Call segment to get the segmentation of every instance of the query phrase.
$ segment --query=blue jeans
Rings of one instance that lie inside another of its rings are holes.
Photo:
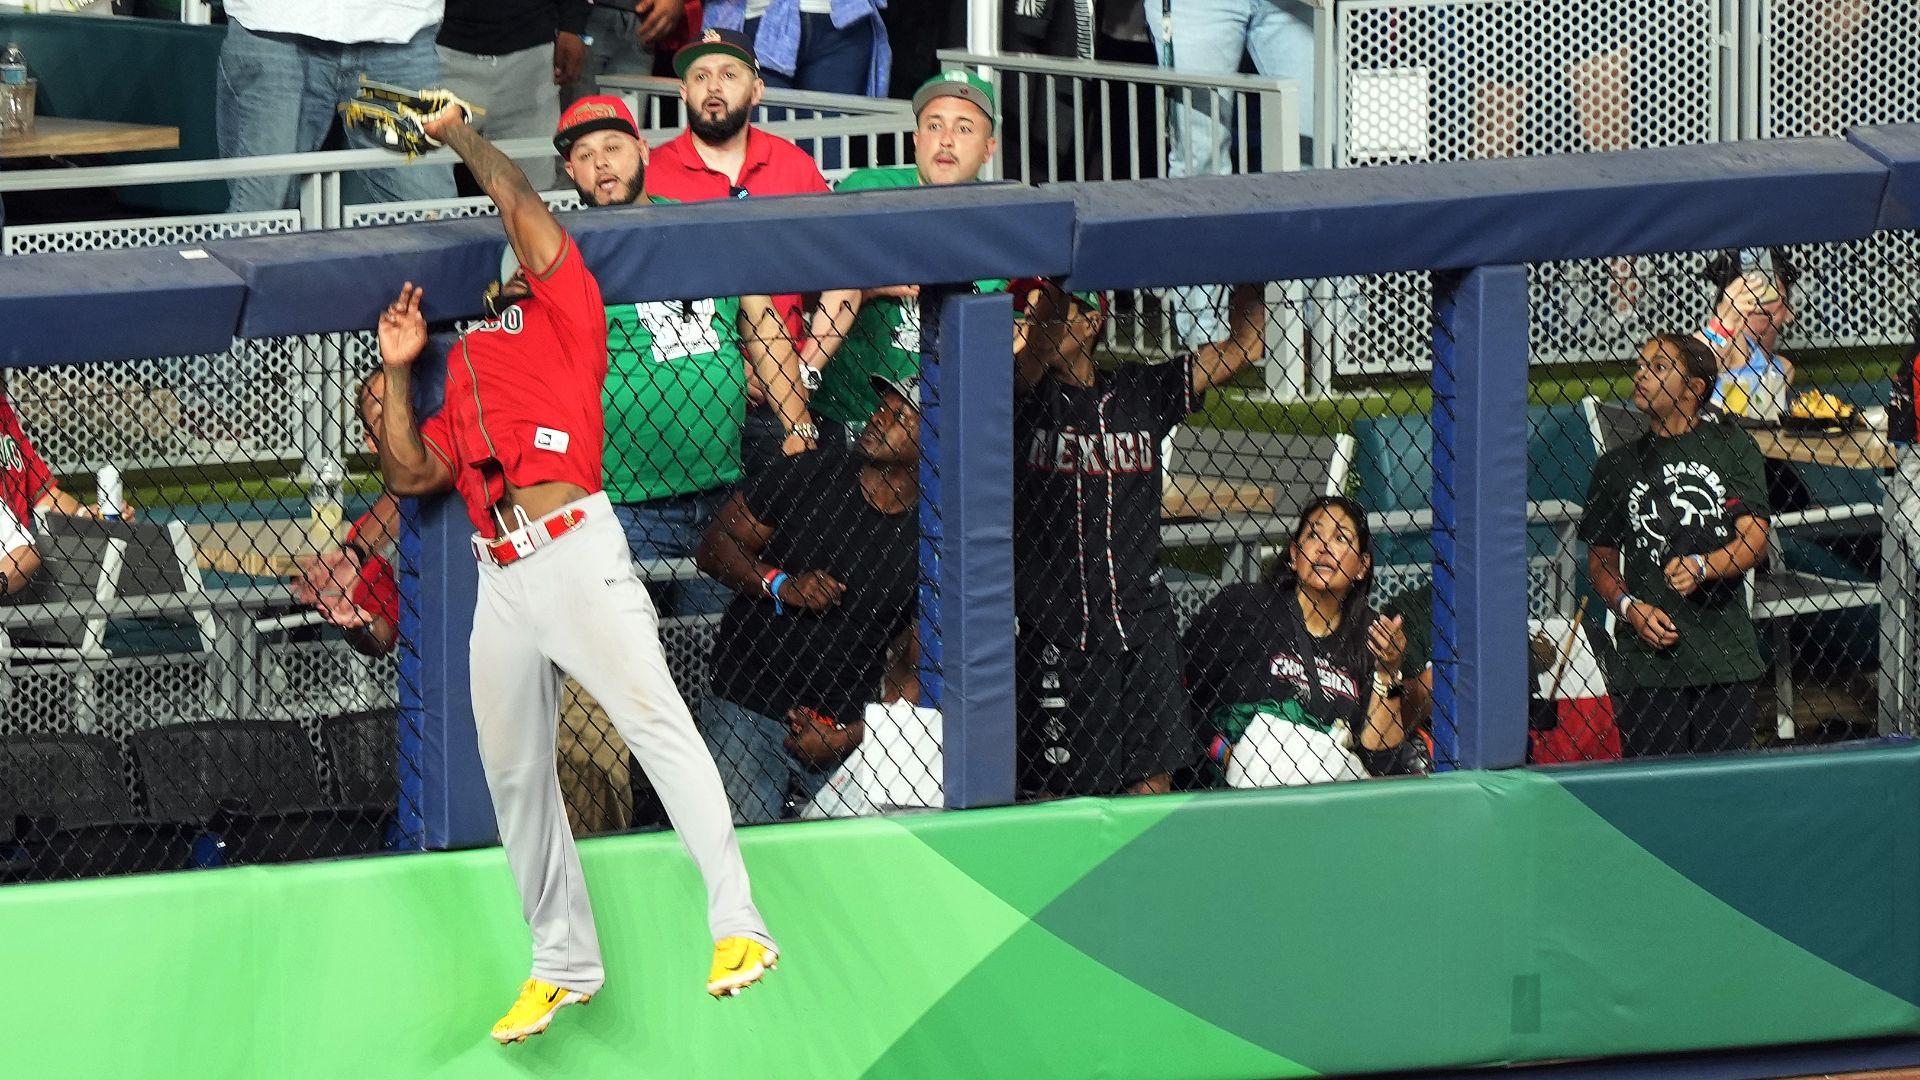
[[[637,561],[694,558],[704,533],[729,492],[718,490],[615,505],[613,511],[623,530],[633,558]],[[709,614],[723,611],[733,591],[705,576],[669,582],[647,581],[658,612],[662,617]]]
[[[218,148],[223,158],[310,152],[320,148],[335,117],[337,105],[354,97],[359,76],[408,87],[429,87],[439,84],[441,66],[433,43],[438,26],[425,27],[406,44],[375,43],[341,44],[296,35],[255,33],[230,19],[218,66],[215,107]],[[356,173],[364,197],[383,202],[453,198],[455,191],[450,165],[437,164]],[[294,179],[287,176],[259,176],[229,180],[231,212],[287,209],[296,205]],[[376,145],[352,131],[348,140],[356,149]]]
[[[803,765],[786,752],[783,743],[790,730],[785,722],[711,695],[703,701],[701,729],[721,775],[736,824],[745,825],[777,821],[794,815],[788,811],[789,795],[801,806],[814,797],[830,778],[832,772]]]
[[[801,34],[795,72],[790,75],[764,67],[761,74],[766,86],[862,96],[866,95],[874,45],[873,19],[864,19],[844,28],[835,28],[831,15],[802,13]],[[756,38],[761,19],[746,20],[744,32],[750,40]]]
[[[1297,80],[1300,91],[1302,137],[1313,135],[1314,71],[1313,11],[1303,0],[1171,0],[1171,66],[1167,61],[1170,43],[1163,39],[1160,0],[1147,0],[1146,20],[1160,64],[1185,73],[1237,74],[1243,52],[1250,53],[1259,72],[1268,78]],[[1228,95],[1195,92],[1184,104],[1170,94],[1169,178],[1228,174],[1234,171],[1231,151],[1233,110]],[[1222,290],[1208,287],[1175,290],[1175,330],[1184,342],[1193,347],[1225,338]]]

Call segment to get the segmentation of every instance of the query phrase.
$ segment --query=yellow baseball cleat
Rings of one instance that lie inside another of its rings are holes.
[[[501,1044],[516,1043],[543,1032],[561,1008],[574,1004],[586,1004],[590,999],[590,995],[577,991],[565,989],[537,979],[529,978],[523,985],[516,1001],[504,1016],[493,1025],[491,1037]]]
[[[709,994],[717,998],[736,995],[742,990],[758,981],[769,971],[776,968],[779,954],[776,948],[747,937],[728,936],[715,943],[714,958],[707,987]]]

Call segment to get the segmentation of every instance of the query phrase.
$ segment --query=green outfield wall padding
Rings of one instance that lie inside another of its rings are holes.
[[[1920,860],[1920,792],[1880,749],[1836,749],[1802,755],[1792,768],[1731,768],[1720,762],[1689,763],[1609,777],[1604,770],[1573,770],[1558,777],[1565,788],[1618,830],[1702,888],[1775,933],[1841,969],[1908,1002],[1920,1003],[1920,926],[1910,919],[1889,920],[1896,910],[1873,901],[1912,887]],[[1865,901],[1834,903],[1836,882]],[[1676,782],[1704,770],[1715,776],[1708,785]],[[1854,760],[1858,753],[1871,754],[1866,764]]]
[[[496,849],[0,889],[0,921],[18,1022],[0,1051],[0,1077],[625,1077],[913,1078],[934,1077],[1281,1077],[1920,1033],[1920,1009],[1897,978],[1920,896],[1909,828],[1920,789],[1920,748],[1893,746],[1861,751],[1568,771],[1484,773],[1286,791],[1066,802],[998,810],[748,829],[741,838],[761,906],[787,952],[780,971],[736,1001],[711,1002],[702,991],[708,948],[700,883],[672,835],[619,836],[582,845],[610,975],[603,994],[527,1045],[500,1049],[485,1034],[526,973],[528,944],[504,862]]]

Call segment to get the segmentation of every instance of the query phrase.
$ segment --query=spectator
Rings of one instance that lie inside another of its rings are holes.
[[[439,84],[441,72],[433,44],[444,0],[226,0],[228,27],[218,67],[214,109],[219,150],[223,158],[308,152],[320,149],[331,127],[338,105],[354,97],[360,77],[407,87],[427,87]],[[358,173],[374,202],[452,198],[455,190],[448,165],[417,165]],[[293,176],[240,177],[229,181],[230,212],[286,209],[295,206]],[[372,146],[359,132],[349,131],[348,139],[354,146]]]
[[[689,116],[687,130],[654,151],[647,181],[647,193],[683,202],[824,192],[829,188],[812,158],[791,142],[765,132],[747,121],[765,89],[749,39],[736,31],[709,29],[675,54],[674,65]],[[797,359],[772,380],[752,378],[748,391],[756,406],[749,413],[743,436],[743,458],[747,472],[783,453],[796,453],[813,446],[819,433],[806,409]],[[790,336],[801,337],[801,298],[794,294],[773,297]],[[835,312],[858,297],[857,289],[824,292],[821,308]]]
[[[341,628],[351,648],[366,656],[386,655],[398,643],[399,591],[389,554],[397,541],[399,514],[397,498],[384,492],[368,511],[354,522],[340,548],[301,557],[291,588],[296,601],[311,606],[328,624]],[[385,372],[376,370],[362,382],[357,400],[363,429],[363,444],[370,453],[379,453],[375,435],[380,428],[385,385]]]
[[[1147,21],[1160,66],[1187,73],[1237,74],[1244,55],[1250,55],[1259,73],[1269,78],[1296,80],[1301,88],[1299,126],[1303,137],[1312,138],[1314,70],[1313,9],[1307,0],[1145,0]],[[1233,106],[1228,94],[1195,90],[1169,103],[1170,116],[1167,175],[1174,178],[1233,173],[1231,152]],[[1190,345],[1222,339],[1221,292],[1213,287],[1189,287],[1172,292],[1174,328],[1181,341]]]
[[[863,713],[894,656],[888,700],[898,697],[909,670],[918,574],[919,381],[873,377],[881,401],[851,454],[825,452],[782,459],[750,480],[709,529],[699,552],[701,569],[736,590],[715,641],[703,727],[715,758],[721,762],[737,824],[785,818],[789,793],[805,804],[864,737]]]
[[[580,77],[588,52],[583,37],[589,17],[589,0],[445,0],[445,16],[435,41],[445,87],[485,111],[475,117],[474,129],[494,141],[547,135],[554,130],[560,114],[559,93],[552,88],[569,85]],[[553,186],[555,175],[550,160],[522,163],[531,181],[543,190]]]
[[[1720,369],[1712,394],[1713,405],[1729,414],[1767,421],[1777,420],[1787,407],[1788,390],[1794,375],[1792,362],[1777,352],[1780,332],[1796,317],[1787,297],[1799,273],[1781,252],[1726,252],[1712,260],[1702,274],[1719,289],[1713,316],[1693,336],[1714,352]]]
[[[1754,628],[1743,601],[1742,578],[1766,552],[1769,506],[1759,450],[1749,435],[1731,426],[1703,421],[1701,412],[1720,370],[1712,351],[1691,336],[1661,335],[1643,345],[1633,378],[1633,402],[1651,421],[1650,433],[1601,457],[1594,467],[1579,536],[1590,545],[1587,570],[1596,593],[1619,617],[1625,629],[1615,629],[1620,656],[1614,707],[1627,756],[1745,749],[1751,739],[1754,705],[1753,681],[1765,670]]]
[[[1401,703],[1407,639],[1401,617],[1380,615],[1367,603],[1373,577],[1371,539],[1364,509],[1348,498],[1328,495],[1315,499],[1302,513],[1290,544],[1262,583],[1227,586],[1196,615],[1183,640],[1191,704],[1212,728],[1209,757],[1225,768],[1228,783],[1235,787],[1291,786],[1427,770],[1420,740],[1408,736]]]
[[[849,444],[879,403],[868,377],[876,373],[899,380],[919,374],[920,325],[916,285],[858,291],[837,310],[839,326],[816,313],[813,332],[802,350],[803,375],[815,387],[810,400],[826,445]],[[994,100],[990,83],[969,72],[956,70],[934,76],[914,93],[916,165],[864,168],[848,175],[836,188],[840,192],[975,182],[996,149]],[[981,292],[1005,290],[1006,281],[980,283]],[[851,327],[841,332],[851,314]]]
[[[1023,787],[1029,791],[1063,794],[1167,791],[1171,772],[1197,756],[1184,715],[1177,633],[1157,562],[1162,483],[1159,449],[1163,438],[1200,404],[1205,392],[1238,374],[1261,353],[1264,324],[1263,287],[1248,284],[1232,291],[1229,314],[1230,338],[1163,364],[1097,367],[1088,346],[1097,320],[1075,322],[1075,304],[1050,285],[1032,290],[1026,348],[1016,360],[1014,429],[1017,458],[1014,509],[1017,703]]]
[[[611,74],[651,75],[657,48],[669,46],[675,37],[683,35],[690,23],[697,28],[700,8],[699,0],[643,0],[621,3],[616,0],[587,0],[591,8],[586,25],[587,58],[575,78],[562,85],[561,104],[568,107],[581,98],[601,94],[599,78]]]
[[[891,54],[882,14],[888,0],[708,0],[705,6],[705,28],[744,32],[743,36],[765,59],[767,84],[782,88],[885,98],[888,89]]]
[[[41,563],[32,532],[35,511],[49,511],[68,515],[99,517],[98,509],[85,507],[61,488],[27,436],[9,401],[0,393],[0,595],[10,595],[25,589]]]
[[[749,362],[764,384],[789,385],[798,362],[769,296],[613,305],[607,309],[610,368],[603,392],[607,431],[605,482],[635,561],[691,558],[727,489],[742,477],[742,432]],[[647,149],[624,102],[615,97],[589,97],[569,107],[554,138],[567,174],[587,206],[619,208],[641,199],[647,178]],[[715,613],[725,607],[726,590],[705,579],[649,583],[660,613],[667,616]]]

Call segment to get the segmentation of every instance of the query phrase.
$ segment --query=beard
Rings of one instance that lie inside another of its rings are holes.
[[[698,140],[710,145],[726,142],[739,133],[747,124],[750,106],[743,105],[738,110],[729,110],[717,119],[707,120],[703,109],[690,115],[688,126]]]
[[[597,189],[592,185],[583,185],[569,176],[569,180],[584,206],[616,206],[629,205],[638,201],[644,193],[644,166],[624,188],[616,191],[612,200],[604,204],[596,203]]]

